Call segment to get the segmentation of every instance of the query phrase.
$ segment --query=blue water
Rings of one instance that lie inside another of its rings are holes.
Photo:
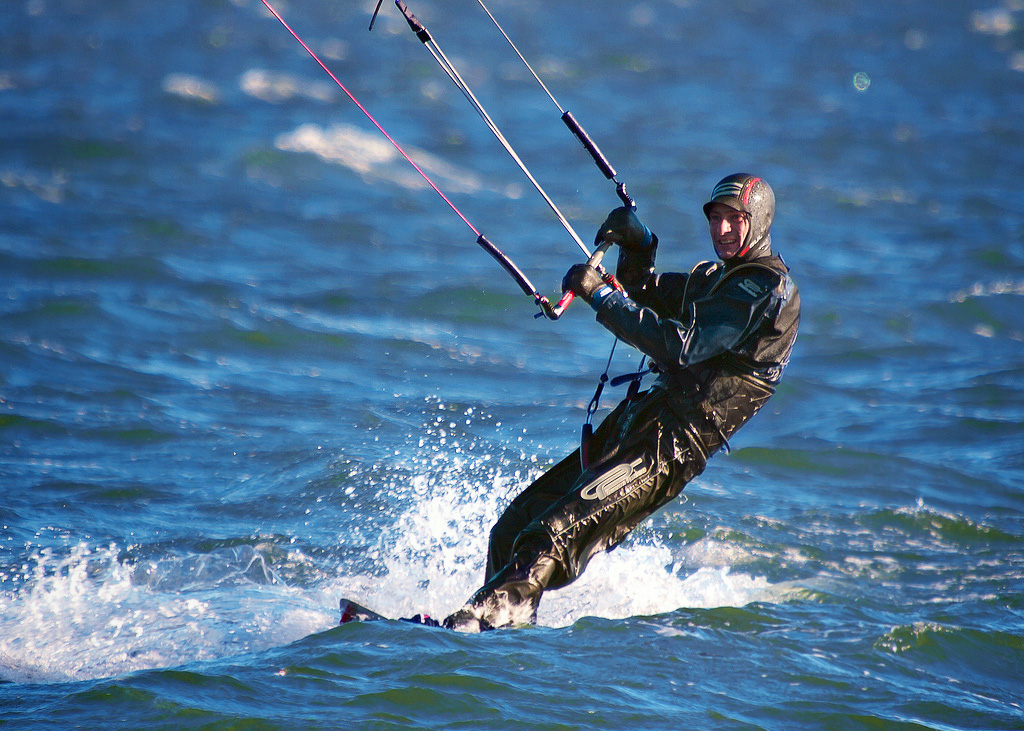
[[[113,1],[15,0],[0,18],[0,727],[35,728],[1024,729],[1024,8],[1012,0],[792,3],[493,0],[489,5],[558,98],[591,133],[637,200],[641,217],[661,236],[660,268],[678,271],[712,255],[699,207],[718,178],[741,169],[764,174],[780,200],[774,239],[803,291],[802,334],[779,393],[675,503],[642,525],[622,547],[596,559],[580,582],[543,599],[539,627],[470,636],[390,622],[337,626],[337,600],[345,595],[392,615],[453,611],[480,582],[488,527],[511,496],[571,448],[612,341],[581,305],[556,323],[533,319],[534,306],[475,243],[475,236],[415,174],[256,0]],[[278,8],[360,100],[430,173],[464,213],[549,295],[581,253],[388,2],[372,34],[365,31],[373,4],[291,0]],[[474,1],[417,0],[412,6],[586,242],[617,198]],[[611,372],[631,370],[638,359],[620,346]]]

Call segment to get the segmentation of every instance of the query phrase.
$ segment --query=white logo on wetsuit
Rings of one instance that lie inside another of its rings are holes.
[[[618,465],[597,478],[583,489],[580,494],[584,500],[602,500],[618,489],[629,483],[636,475],[637,471],[643,468],[643,458],[639,458],[631,463]]]
[[[748,279],[745,279],[738,284],[739,288],[753,297],[758,297],[762,292],[762,288],[756,283]]]

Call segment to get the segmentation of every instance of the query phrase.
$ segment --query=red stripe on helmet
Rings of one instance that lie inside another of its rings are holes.
[[[757,182],[761,181],[761,178],[751,178],[747,183],[742,197],[742,201],[744,205],[748,204],[750,195],[754,186]]]

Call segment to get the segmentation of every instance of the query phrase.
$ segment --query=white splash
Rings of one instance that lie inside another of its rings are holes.
[[[327,598],[278,584],[237,583],[229,592],[212,584],[204,589],[191,589],[165,580],[165,589],[154,589],[137,577],[139,567],[120,559],[117,546],[94,548],[82,543],[62,557],[47,549],[40,551],[18,591],[0,591],[0,678],[16,682],[52,682],[114,676],[129,672],[221,657],[282,645],[333,625],[337,618],[325,609]]]
[[[480,466],[449,464],[447,471],[433,470],[431,481],[422,475],[412,483],[417,498],[377,549],[388,573],[381,577],[346,576],[338,581],[337,592],[390,616],[406,616],[426,612],[438,619],[459,608],[482,583],[490,527],[505,504],[537,474],[513,475],[497,473],[485,484],[467,485],[466,477],[481,473]],[[538,616],[538,624],[554,627],[569,626],[582,617],[595,616],[613,619],[667,613],[680,608],[740,607],[756,601],[773,601],[786,592],[761,577],[730,573],[732,564],[748,562],[750,556],[707,538],[691,546],[673,548],[631,540],[611,552],[595,556],[583,576],[568,587],[544,594]]]
[[[681,608],[739,607],[772,597],[772,586],[763,578],[740,574],[732,575],[729,565],[703,566],[688,574],[680,571],[668,548],[628,544],[609,553],[595,556],[583,577],[566,589],[545,595],[538,617],[539,623],[554,626],[567,626],[587,615],[613,619],[669,613]]]
[[[409,616],[423,612],[440,619],[461,606],[482,581],[490,526],[498,515],[499,507],[525,478],[519,472],[504,472],[499,468],[446,453],[435,456],[426,472],[420,465],[420,473],[410,484],[414,499],[408,511],[402,514],[386,536],[382,536],[377,552],[386,572],[384,577],[342,576],[334,586],[338,594],[365,604],[387,616]]]

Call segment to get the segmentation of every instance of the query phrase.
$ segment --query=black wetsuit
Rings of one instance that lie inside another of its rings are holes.
[[[689,274],[655,274],[654,263],[657,238],[643,251],[620,249],[617,276],[630,295],[612,294],[597,306],[597,322],[651,358],[659,378],[649,390],[619,404],[596,430],[588,450],[591,461],[583,470],[578,449],[531,484],[510,504],[491,531],[485,583],[464,608],[447,619],[448,626],[479,630],[533,621],[543,591],[568,585],[581,574],[592,554],[619,544],[637,524],[678,495],[688,482],[703,471],[709,457],[773,395],[795,340],[799,321],[799,294],[782,259],[769,253],[753,260],[699,263]]]

